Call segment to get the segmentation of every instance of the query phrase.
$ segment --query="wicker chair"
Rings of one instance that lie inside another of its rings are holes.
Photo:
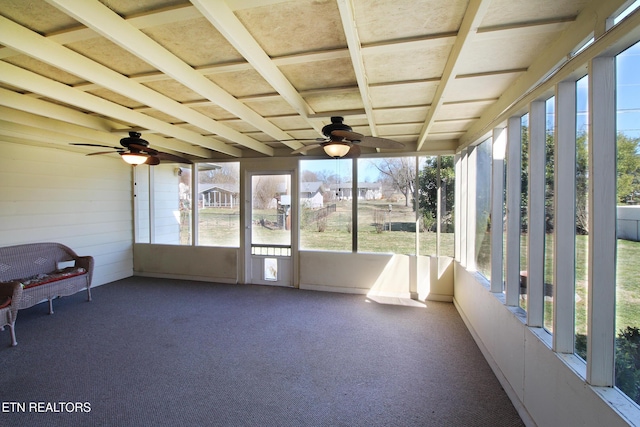
[[[45,300],[49,301],[49,313],[53,315],[53,307],[52,302],[54,298],[71,295],[83,289],[87,290],[87,299],[91,302],[91,293],[90,289],[94,265],[94,259],[90,256],[79,256],[68,247],[58,243],[47,242],[0,247],[0,281],[8,282],[17,280],[25,286],[17,308],[18,310],[28,308]],[[75,261],[75,266],[83,269],[87,273],[39,285],[27,284],[24,279],[42,274],[46,275],[56,270],[58,263],[71,260]]]
[[[18,282],[8,282],[4,283],[0,283],[0,302],[6,301],[6,298],[11,298],[11,303],[7,306],[0,308],[0,330],[4,331],[4,326],[9,326],[11,335],[12,346],[16,346],[17,342],[15,332],[15,322],[17,317],[18,309],[23,290],[22,285]]]

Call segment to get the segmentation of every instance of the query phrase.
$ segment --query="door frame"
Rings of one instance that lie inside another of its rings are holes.
[[[243,193],[241,211],[241,234],[239,255],[240,277],[240,282],[246,284],[256,284],[299,288],[298,260],[299,236],[298,228],[299,224],[298,215],[299,197],[298,174],[296,168],[290,169],[268,169],[247,167],[241,175],[242,182],[241,186]],[[290,267],[289,266],[290,283],[284,284],[277,281],[272,282],[254,278],[254,265],[256,257],[251,254],[252,228],[252,177],[259,175],[290,175],[291,201],[290,220],[291,242]]]

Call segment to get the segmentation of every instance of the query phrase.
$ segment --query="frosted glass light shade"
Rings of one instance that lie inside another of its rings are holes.
[[[133,165],[137,165],[142,164],[146,162],[148,158],[148,155],[139,153],[126,153],[121,155],[122,159],[127,163]]]
[[[325,153],[331,157],[338,158],[345,156],[349,151],[351,146],[343,143],[331,143],[323,146]]]

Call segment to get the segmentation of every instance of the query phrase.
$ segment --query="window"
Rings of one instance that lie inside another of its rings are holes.
[[[181,188],[179,169],[175,164],[161,164],[151,167],[152,187],[153,197],[152,201],[153,207],[152,236],[151,242],[159,244],[182,245],[191,245],[190,226],[189,218],[182,215],[180,198]]]
[[[150,201],[149,170],[150,166],[146,165],[140,165],[133,168],[134,180],[134,197],[135,243],[151,243],[150,236]]]
[[[576,236],[575,249],[576,253],[575,288],[575,353],[586,361],[587,335],[587,308],[588,252],[589,233],[588,214],[588,116],[588,75],[576,82],[576,211]]]
[[[415,254],[416,240],[416,212],[415,208],[416,162],[415,157],[395,157],[393,158],[358,159],[358,172],[359,182],[353,192],[358,198],[358,252],[365,252],[411,254]]]
[[[625,9],[617,16],[614,19],[614,25],[617,24],[633,12],[640,7],[640,0],[636,0]]]
[[[522,137],[521,182],[521,226],[520,257],[521,279],[520,297],[519,302],[520,307],[526,310],[527,296],[525,285],[527,281],[528,269],[528,210],[528,170],[529,138],[529,114],[524,114],[521,119]]]
[[[640,405],[640,262],[640,205],[640,118],[640,42],[616,56],[617,128],[617,233],[616,308],[615,383],[617,387]]]
[[[418,203],[419,213],[418,217],[419,243],[419,255],[427,255],[454,256],[454,217],[455,173],[453,156],[428,156],[419,158],[418,191]],[[440,223],[438,228],[438,218],[440,218]]]
[[[554,256],[553,249],[554,249],[553,234],[555,221],[554,218],[554,148],[555,142],[554,138],[555,120],[555,97],[551,97],[546,102],[546,113],[545,142],[546,146],[545,155],[545,239],[544,260],[544,310],[543,319],[545,329],[551,332],[553,331],[553,289],[554,277],[553,264]]]
[[[475,220],[476,224],[475,243],[475,263],[477,271],[483,274],[487,279],[491,280],[491,238],[490,234],[491,220],[490,214],[491,210],[491,202],[492,140],[490,137],[476,147],[476,180],[475,193],[476,199]]]
[[[191,185],[192,167],[181,167],[176,169],[178,177],[178,200],[179,218],[178,216],[179,226],[180,244],[185,245],[191,244],[193,238],[192,227],[191,194]]]
[[[239,162],[219,163],[197,163],[197,200],[196,204],[198,211],[198,245],[209,246],[239,247],[240,229],[240,221],[239,188],[240,182]],[[181,199],[183,209],[187,212],[191,212],[192,206],[190,198]],[[180,184],[190,187],[190,180]]]
[[[454,215],[455,193],[455,181],[454,156],[440,156],[440,161],[439,165],[440,171],[440,179],[441,195],[439,201],[439,206],[441,217],[441,224],[440,229],[438,255],[444,256],[454,257]]]
[[[419,157],[418,195],[419,211],[418,219],[419,241],[419,255],[435,255],[437,252],[437,229],[438,207],[438,156]]]
[[[352,197],[351,193],[352,163],[351,159],[329,159],[325,160],[300,160],[300,249],[312,250],[352,251]]]

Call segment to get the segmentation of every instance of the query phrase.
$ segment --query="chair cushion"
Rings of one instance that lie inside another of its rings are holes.
[[[51,273],[47,274],[39,274],[29,278],[21,279],[20,281],[22,284],[24,289],[26,289],[61,280],[81,275],[86,274],[86,270],[82,268],[69,267],[61,270],[57,270]]]

